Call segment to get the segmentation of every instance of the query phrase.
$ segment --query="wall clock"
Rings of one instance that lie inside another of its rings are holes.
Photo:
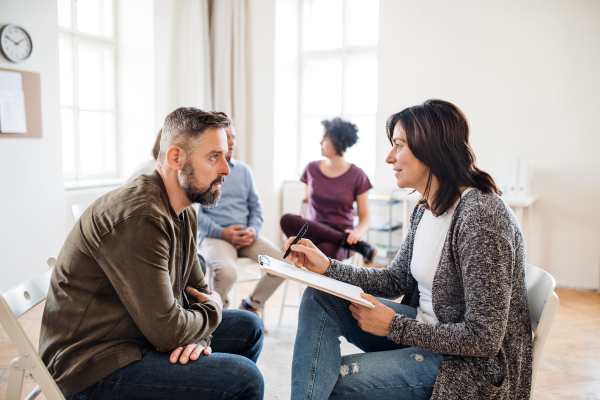
[[[19,63],[24,61],[32,55],[33,45],[31,37],[27,31],[23,27],[13,24],[7,24],[0,31],[0,50],[5,58],[15,63]]]

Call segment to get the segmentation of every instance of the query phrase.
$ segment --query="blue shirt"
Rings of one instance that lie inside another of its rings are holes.
[[[263,224],[263,208],[257,190],[252,171],[248,165],[238,160],[231,158],[229,162],[230,172],[221,186],[221,197],[217,206],[211,209],[204,208],[200,206],[198,212],[198,246],[205,237],[216,238],[220,239],[223,229],[232,225],[243,225],[243,229],[250,227],[254,228],[257,236]]]

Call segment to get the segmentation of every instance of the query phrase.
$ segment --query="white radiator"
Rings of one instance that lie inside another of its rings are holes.
[[[282,206],[281,215],[288,214],[288,213],[295,214],[300,214],[301,207],[303,199],[305,195],[305,184],[300,181],[287,181],[283,183],[282,192]]]
[[[305,194],[305,184],[300,181],[287,181],[283,183],[282,190],[281,215],[289,214],[301,214],[302,204]],[[288,238],[282,233],[283,244]]]

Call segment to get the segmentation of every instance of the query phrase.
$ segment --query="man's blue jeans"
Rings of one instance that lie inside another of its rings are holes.
[[[300,306],[298,328],[294,350],[292,372],[292,399],[326,399],[330,398],[357,399],[430,399],[436,378],[443,359],[442,355],[398,344],[391,340],[364,332],[359,326],[349,310],[350,302],[340,298],[309,287],[305,292]],[[350,342],[366,353],[341,356],[339,336],[345,337]],[[418,311],[412,307],[380,299],[387,306],[414,319]]]
[[[170,353],[162,353],[150,348],[144,350],[142,359],[123,367],[92,386],[75,395],[69,396],[66,400],[127,399],[176,399],[180,400],[219,399],[262,399],[264,394],[264,384],[262,375],[256,365],[263,343],[263,325],[261,320],[254,314],[244,310],[223,310],[222,322],[213,334],[211,345],[213,352],[210,356],[202,355],[195,361],[191,360],[185,365],[179,363],[173,364],[169,361]]]

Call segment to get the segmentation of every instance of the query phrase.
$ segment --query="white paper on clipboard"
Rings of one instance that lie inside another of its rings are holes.
[[[373,304],[359,295],[364,292],[360,287],[336,280],[313,272],[305,269],[301,269],[291,265],[282,262],[269,256],[260,255],[259,260],[260,268],[268,273],[292,280],[345,299],[368,307],[373,308]]]

